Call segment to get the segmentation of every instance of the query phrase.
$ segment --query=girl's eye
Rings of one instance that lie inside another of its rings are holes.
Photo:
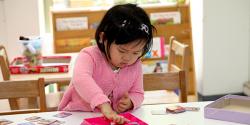
[[[119,50],[117,50],[121,53],[125,53],[125,51]]]
[[[136,53],[132,53],[135,55],[139,55],[141,53],[138,52]]]

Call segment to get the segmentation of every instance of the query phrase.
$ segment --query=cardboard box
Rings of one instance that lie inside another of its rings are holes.
[[[11,74],[25,74],[42,73],[53,73],[64,72],[68,72],[69,70],[69,65],[71,60],[71,56],[43,56],[42,59],[42,63],[41,65],[31,66],[25,66],[25,57],[18,57],[14,58],[14,59],[11,63],[9,67]]]
[[[205,106],[204,110],[204,114],[205,118],[207,118],[219,120],[234,122],[245,124],[250,124],[250,97],[245,96],[231,95],[227,95]]]

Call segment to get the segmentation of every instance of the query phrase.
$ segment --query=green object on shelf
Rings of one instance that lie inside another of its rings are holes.
[[[177,0],[178,4],[184,4],[185,2],[185,0]]]

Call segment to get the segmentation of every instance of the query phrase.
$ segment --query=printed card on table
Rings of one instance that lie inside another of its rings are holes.
[[[112,123],[112,122],[108,120],[104,117],[93,117],[95,118],[90,118],[84,119],[84,120],[81,125],[111,125]],[[130,113],[124,113],[119,115],[123,116],[129,120],[131,121],[128,123],[122,124],[125,125],[148,125],[148,124],[136,117]],[[115,123],[114,125],[116,125]]]
[[[61,112],[55,115],[54,116],[54,117],[63,118],[67,117],[73,114],[66,112]]]
[[[0,125],[7,125],[12,123],[14,122],[6,119],[0,119]]]

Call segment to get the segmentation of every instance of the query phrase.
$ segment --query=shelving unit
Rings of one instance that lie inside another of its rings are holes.
[[[79,39],[79,44],[82,38],[86,40],[86,38],[93,39],[95,34],[95,29],[90,27],[94,24],[98,23],[102,18],[108,8],[104,8],[97,10],[92,10],[88,8],[86,9],[72,9],[56,10],[52,10],[52,19],[53,33],[54,45],[54,49],[56,53],[79,52],[83,48],[91,45],[91,42],[80,45],[77,44]],[[165,44],[169,43],[169,36],[175,36],[177,40],[189,45],[190,49],[190,66],[189,73],[189,78],[188,93],[195,96],[196,90],[195,84],[194,61],[193,55],[192,34],[191,30],[190,11],[189,4],[183,4],[179,5],[166,6],[162,5],[156,6],[151,6],[143,7],[148,14],[152,13],[167,12],[172,12],[176,11],[180,12],[181,16],[181,24],[165,25],[155,25],[157,32],[154,36],[165,37]],[[56,20],[59,18],[73,18],[76,17],[88,17],[88,29],[79,30],[57,31],[56,28]],[[66,43],[71,40],[77,42],[73,44]],[[63,41],[65,43],[59,43]],[[76,46],[70,46],[74,44]],[[143,60],[147,62],[147,59]],[[156,58],[152,60],[157,60]]]

